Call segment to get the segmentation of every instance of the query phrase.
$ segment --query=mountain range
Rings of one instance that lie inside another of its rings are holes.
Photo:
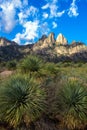
[[[56,62],[63,61],[72,61],[76,62],[80,61],[87,62],[87,47],[84,43],[80,42],[73,41],[71,44],[69,44],[67,39],[65,38],[63,34],[60,33],[55,40],[55,36],[54,33],[50,33],[48,37],[45,35],[42,36],[37,42],[33,44],[23,45],[19,45],[15,42],[14,42],[2,37],[0,37],[0,62],[5,61],[16,59],[18,59],[22,58],[27,55],[29,54],[38,55],[44,58],[45,60],[50,61]]]

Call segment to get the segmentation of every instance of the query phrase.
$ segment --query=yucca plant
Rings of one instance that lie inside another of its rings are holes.
[[[4,83],[2,87],[0,87],[0,119],[1,119],[6,122],[10,124],[10,125],[15,127],[19,125],[23,122],[27,125],[32,121],[39,117],[41,114],[45,109],[45,99],[46,95],[44,90],[40,85],[35,82],[33,78],[32,79],[24,77],[24,76],[17,75],[12,77],[7,81]]]
[[[62,123],[62,125],[66,126],[68,128],[66,129],[73,130],[75,129],[76,130],[80,128],[85,126],[85,124],[87,121],[87,91],[85,87],[81,84],[77,83],[79,82],[73,81],[74,82],[70,81],[68,83],[67,82],[63,88],[62,87],[59,93],[58,94],[58,98],[56,102],[58,103],[56,103],[57,109],[57,114],[60,119]]]
[[[42,67],[43,66],[43,62],[39,57],[30,55],[31,56],[29,56],[22,60],[22,61],[19,65],[19,70],[20,68],[21,72],[26,73],[30,73],[30,75],[33,73],[38,73]]]
[[[60,76],[60,71],[58,67],[57,68],[56,64],[52,63],[46,63],[43,69],[41,70],[43,75],[45,75],[47,77],[55,77]]]

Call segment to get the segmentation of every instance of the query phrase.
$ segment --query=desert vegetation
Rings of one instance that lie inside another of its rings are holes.
[[[25,57],[19,61],[11,61],[7,63],[1,63],[0,67],[3,71],[8,70],[12,71],[13,73],[12,74],[5,77],[4,75],[4,79],[0,74],[0,130],[86,130],[87,128],[87,67],[87,63],[83,63],[81,62],[77,63],[71,62],[58,62],[60,63],[47,62],[41,58],[37,56],[33,56],[31,55],[26,57]]]

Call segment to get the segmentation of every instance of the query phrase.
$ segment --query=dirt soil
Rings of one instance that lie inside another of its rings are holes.
[[[0,77],[6,77],[10,76],[13,72],[13,71],[8,70],[4,70],[4,71],[0,73]]]

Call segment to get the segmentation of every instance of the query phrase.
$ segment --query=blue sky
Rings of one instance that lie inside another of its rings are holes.
[[[33,43],[37,41],[43,34],[49,35],[52,32],[56,33],[55,34],[55,39],[59,33],[61,33],[67,38],[69,43],[70,43],[74,40],[79,41],[81,41],[87,44],[87,0],[0,0],[0,36],[5,37],[10,40],[12,40],[20,44],[24,44]]]

